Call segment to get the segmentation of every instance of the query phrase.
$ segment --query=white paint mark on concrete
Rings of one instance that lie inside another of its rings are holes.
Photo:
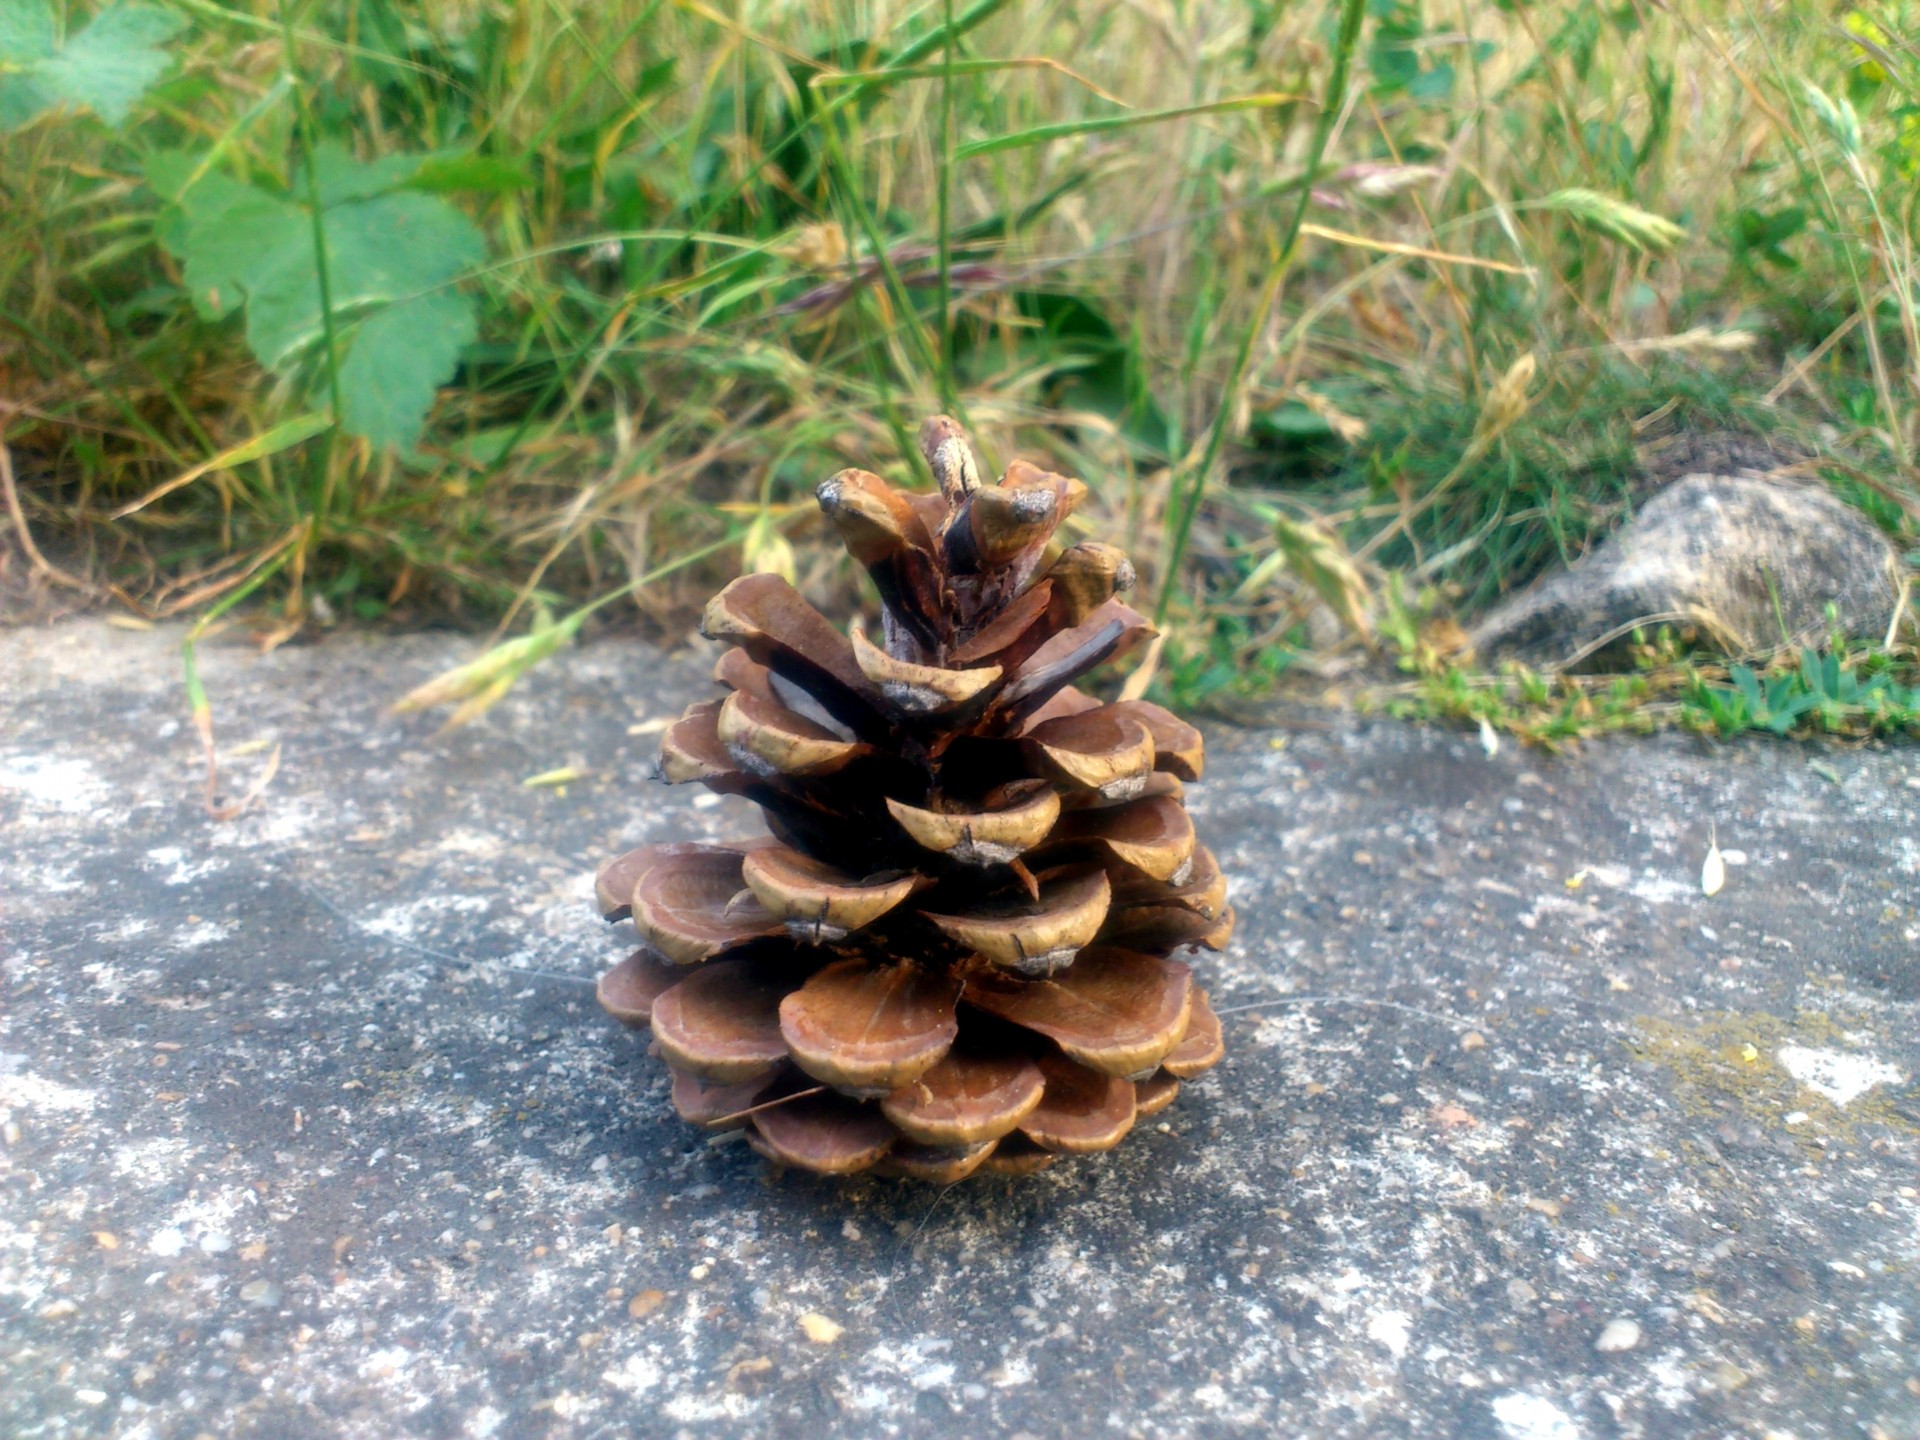
[[[1370,1315],[1365,1326],[1367,1337],[1389,1351],[1395,1359],[1403,1359],[1408,1349],[1412,1322],[1411,1316],[1399,1310],[1381,1310]]]
[[[234,928],[230,923],[204,921],[182,926],[173,932],[172,943],[175,949],[194,949],[226,941],[233,934]]]
[[[58,1111],[72,1113],[90,1112],[95,1104],[95,1092],[63,1085],[23,1071],[16,1073],[4,1062],[18,1057],[0,1056],[0,1109],[29,1111]]]
[[[1628,887],[1629,893],[1651,904],[1669,904],[1693,900],[1698,896],[1694,884],[1653,873],[1645,873]]]
[[[1494,1416],[1510,1440],[1580,1440],[1580,1432],[1572,1420],[1557,1406],[1545,1398],[1520,1391],[1497,1397],[1492,1404]]]
[[[865,1356],[865,1367],[870,1370],[890,1373],[906,1380],[914,1389],[923,1391],[943,1388],[954,1382],[955,1366],[950,1362],[935,1357],[951,1350],[952,1341],[922,1335],[904,1345],[887,1342],[874,1346]]]
[[[1904,1076],[1896,1068],[1872,1057],[1828,1049],[1787,1044],[1776,1053],[1780,1063],[1797,1082],[1839,1106],[1848,1105],[1878,1085],[1902,1083]]]
[[[51,813],[84,814],[97,809],[111,793],[111,787],[97,775],[92,766],[82,760],[34,754],[12,754],[0,759],[0,789],[15,792],[28,809]]]
[[[648,1356],[636,1353],[628,1357],[620,1366],[605,1371],[602,1378],[606,1383],[631,1395],[639,1395],[657,1387],[662,1379],[661,1366]]]
[[[218,859],[204,860],[197,863],[189,862],[184,847],[168,845],[148,849],[145,857],[150,865],[165,871],[161,878],[163,885],[176,886],[189,884],[211,873],[215,873],[226,868],[226,862]]]
[[[375,915],[358,921],[360,927],[371,933],[408,940],[425,930],[432,929],[435,918],[451,912],[467,914],[486,912],[494,903],[491,897],[479,895],[428,895],[414,901],[386,908]]]

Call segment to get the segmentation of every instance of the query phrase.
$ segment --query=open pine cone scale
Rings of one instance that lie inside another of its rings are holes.
[[[1112,546],[1054,544],[1055,531],[1086,493],[1080,482],[1016,461],[996,485],[984,484],[960,428],[940,416],[920,436],[940,491],[907,495],[864,470],[840,471],[816,492],[849,552],[871,575],[884,605],[879,636],[840,632],[779,577],[757,573],[731,583],[706,608],[703,633],[731,644],[714,669],[724,697],[693,705],[663,738],[659,776],[747,798],[762,808],[771,837],[735,843],[645,845],[604,865],[595,888],[609,919],[631,918],[644,944],[601,979],[600,1003],[622,1023],[648,1027],[674,1078],[671,1103],[686,1121],[711,1128],[745,1127],[749,1143],[773,1161],[825,1173],[882,1172],[946,1183],[978,1171],[1029,1173],[1063,1155],[1107,1150],[1222,1056],[1220,1024],[1178,952],[1223,946],[1233,926],[1224,878],[1181,801],[1204,765],[1199,732],[1150,702],[1099,703],[1072,682],[1151,637],[1149,624],[1117,597],[1134,583],[1131,564]]]

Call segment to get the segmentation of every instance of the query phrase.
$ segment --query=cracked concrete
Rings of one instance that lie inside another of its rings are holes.
[[[1241,923],[1229,954],[1199,962],[1226,1020],[1229,1058],[1112,1155],[950,1189],[784,1175],[677,1122],[643,1042],[598,1015],[590,981],[624,946],[591,912],[589,871],[623,843],[743,833],[738,803],[647,784],[656,720],[704,688],[704,660],[609,640],[557,658],[477,727],[444,739],[380,711],[399,692],[472,650],[459,638],[338,636],[264,657],[216,645],[206,669],[237,789],[279,742],[284,764],[259,805],[233,823],[206,820],[175,665],[177,637],[82,622],[0,636],[0,1328],[0,1429],[9,1436],[1220,1435],[1579,1437],[1917,1435],[1920,1408],[1920,752],[1656,739],[1548,756],[1441,731],[1335,717],[1276,731],[1216,730],[1193,809],[1233,879]],[[1720,895],[1698,887],[1710,827],[1732,863]],[[569,764],[587,774],[562,788],[520,782]]]

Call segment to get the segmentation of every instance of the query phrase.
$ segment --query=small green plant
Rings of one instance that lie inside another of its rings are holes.
[[[166,150],[147,157],[147,181],[171,208],[161,216],[160,232],[183,261],[186,287],[200,316],[217,321],[245,309],[247,342],[259,362],[305,391],[317,389],[337,404],[341,427],[380,448],[410,449],[417,440],[438,387],[452,378],[462,350],[476,338],[475,304],[452,283],[485,257],[485,239],[470,219],[435,192],[462,175],[441,156],[394,154],[363,165],[336,141],[317,145],[311,168],[298,167],[284,190],[233,180],[190,153]]]
[[[160,47],[185,27],[180,17],[150,6],[123,3],[103,10],[88,23],[62,36],[52,0],[0,0],[0,131],[20,129],[47,114],[69,107],[88,109],[110,126],[123,122],[135,101],[165,72],[171,57]]]
[[[1766,670],[1739,663],[1727,667],[1728,683],[1720,685],[1695,674],[1682,692],[1683,723],[1727,737],[1750,729],[1784,736],[1799,733],[1860,737],[1920,730],[1920,689],[1899,677],[1902,669],[1911,677],[1914,667],[1886,651],[1855,655],[1839,647],[1824,653],[1810,647]]]

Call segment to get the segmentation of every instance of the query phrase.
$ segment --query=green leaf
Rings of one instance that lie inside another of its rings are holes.
[[[45,59],[55,53],[56,39],[52,9],[47,0],[0,0],[0,61],[11,66]]]
[[[388,307],[365,322],[354,336],[339,371],[343,427],[380,447],[410,448],[419,434],[438,387],[452,378],[462,349],[474,340],[476,329],[472,306],[462,295],[442,291]]]
[[[399,188],[408,183],[429,157],[417,154],[392,154],[364,163],[355,160],[349,148],[338,141],[326,140],[315,146],[314,165],[321,208],[325,209],[349,200],[369,198]],[[304,201],[309,193],[304,172],[297,170],[291,184],[292,192]]]
[[[316,155],[315,179],[322,196],[321,229],[336,330],[361,322],[341,354],[342,424],[379,445],[411,446],[440,382],[450,375],[462,347],[471,342],[475,329],[472,304],[449,286],[485,256],[483,237],[463,213],[437,196],[391,187],[407,183],[426,157],[409,154],[363,166],[337,145]],[[326,333],[311,212],[296,195],[277,194],[209,172],[181,193],[186,285],[201,316],[217,320],[245,305],[247,338],[257,358],[269,368],[292,373]],[[153,177],[157,186],[175,177],[166,173]]]
[[[0,0],[0,129],[15,129],[51,110],[66,106],[90,109],[109,125],[123,122],[133,104],[166,69],[170,57],[159,47],[184,27],[184,20],[163,10],[136,4],[114,5],[99,13],[88,26],[56,45],[52,7],[47,0]]]

